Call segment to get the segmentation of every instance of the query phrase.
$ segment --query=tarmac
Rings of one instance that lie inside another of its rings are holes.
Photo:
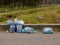
[[[0,32],[0,45],[60,45],[60,32],[51,34],[44,34],[40,32],[32,33],[33,34],[23,33],[14,33],[4,32]]]

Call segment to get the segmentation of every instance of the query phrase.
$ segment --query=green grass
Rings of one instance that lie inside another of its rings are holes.
[[[6,12],[6,14],[0,14],[0,16],[5,16],[5,17],[2,17],[2,18],[8,18],[1,21],[0,21],[2,24],[4,21],[6,23],[9,18],[9,17],[6,16],[11,15],[13,18],[11,18],[13,20],[15,15],[17,17],[17,19],[24,20],[24,22],[29,24],[34,23],[34,24],[40,24],[40,23],[60,23],[60,5],[44,6],[44,7],[38,7],[38,8],[27,8],[27,7],[23,9],[23,8],[22,9],[19,6],[18,11],[13,9],[12,11],[11,8],[9,8],[10,11]],[[44,17],[44,19],[42,20],[36,18],[38,16],[38,17]],[[0,8],[0,10],[4,10]],[[0,17],[1,18],[1,17]]]
[[[3,15],[1,18],[0,16],[0,22],[2,22],[6,20],[7,18],[6,19]]]

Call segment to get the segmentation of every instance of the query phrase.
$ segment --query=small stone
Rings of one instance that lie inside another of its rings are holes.
[[[10,32],[8,30],[5,32]]]
[[[44,16],[37,16],[36,18],[39,20],[44,20]]]

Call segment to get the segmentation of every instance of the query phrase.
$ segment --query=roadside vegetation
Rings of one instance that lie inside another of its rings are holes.
[[[41,24],[46,23],[44,24],[49,23],[60,23],[60,5],[56,5],[58,4],[49,6],[44,6],[33,8],[29,7],[21,8],[22,7],[14,8],[16,7],[12,8],[8,6],[3,7],[5,6],[1,7],[0,8],[0,23],[7,23],[8,18],[9,19],[13,19],[12,20],[16,17],[17,19],[24,20],[25,23],[32,24],[30,23],[35,24],[39,24],[43,23]]]

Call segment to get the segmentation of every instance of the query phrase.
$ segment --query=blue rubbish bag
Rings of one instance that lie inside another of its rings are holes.
[[[19,24],[20,25],[16,25],[17,31],[17,33],[20,33],[22,31],[23,25]]]
[[[29,27],[25,27],[22,31],[22,33],[34,33],[35,32],[34,28]]]
[[[13,24],[12,20],[8,20],[8,25],[13,25]]]
[[[10,32],[12,33],[15,32],[15,25],[10,25],[9,33]]]
[[[53,28],[50,27],[46,27],[42,29],[42,32],[45,34],[53,34]]]

